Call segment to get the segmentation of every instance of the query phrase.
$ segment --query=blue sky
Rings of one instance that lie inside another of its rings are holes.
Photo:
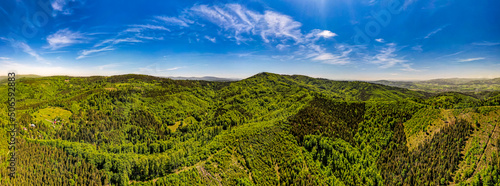
[[[5,74],[10,70],[21,74],[88,76],[92,75],[109,75],[135,73],[163,76],[212,76],[238,78],[245,78],[263,71],[284,74],[299,74],[332,79],[367,80],[389,79],[396,80],[407,80],[460,77],[467,78],[500,78],[500,14],[497,10],[500,5],[500,1],[430,0],[289,0],[264,1],[258,0],[234,1],[172,1],[154,0],[146,1],[124,0],[119,1],[103,0],[1,0],[0,5],[0,73]]]

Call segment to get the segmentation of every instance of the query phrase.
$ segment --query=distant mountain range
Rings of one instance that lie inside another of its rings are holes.
[[[436,79],[420,81],[407,81],[387,80],[367,81],[370,83],[380,84],[390,86],[409,89],[413,90],[431,92],[469,92],[492,91],[500,91],[500,78],[489,79],[483,78],[443,78],[439,79]],[[238,78],[224,78],[212,76],[195,77],[171,76],[158,76],[162,78],[167,78],[175,80],[198,80],[220,82],[229,82],[242,80]],[[44,77],[37,75],[30,74],[28,75],[17,75],[16,78],[24,78],[26,77],[31,78]],[[0,83],[6,80],[7,76],[0,76]]]
[[[437,79],[422,81],[388,81],[386,80],[374,81],[371,82],[374,83],[397,87],[430,92],[448,92],[452,91],[457,92],[467,92],[490,91],[500,91],[500,78],[490,79],[480,79],[458,78],[450,78],[448,79]]]
[[[168,76],[164,78],[169,78],[175,80],[196,80],[213,81],[223,82],[236,81],[240,80],[242,79],[234,78],[223,78],[211,76],[195,77],[183,77],[179,76],[175,77],[171,76]]]

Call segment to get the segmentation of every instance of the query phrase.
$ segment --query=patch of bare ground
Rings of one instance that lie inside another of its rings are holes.
[[[186,167],[182,167],[181,169],[178,169],[173,172],[176,174],[178,174],[185,171],[193,168],[196,167],[204,165],[207,161],[211,160],[215,154],[217,154],[223,150],[224,150],[224,148],[217,151],[217,152],[211,155],[205,160],[199,162],[194,165]]]
[[[411,136],[407,136],[407,146],[410,152],[411,151],[412,151],[420,145],[427,141],[430,141],[436,133],[437,133],[445,126],[450,124],[454,124],[456,122],[457,118],[453,116],[452,110],[448,110],[442,109],[441,112],[441,117],[432,122],[429,126],[428,126],[426,131],[421,131]]]
[[[197,168],[199,172],[202,176],[208,183],[212,183],[212,182],[214,179],[217,183],[217,185],[222,185],[219,179],[221,178],[217,179],[216,177],[212,176],[212,174],[207,171],[203,166],[204,165],[200,165],[195,167]]]
[[[452,177],[457,178],[449,185],[455,185],[460,182],[463,181],[470,183],[476,174],[486,167],[489,161],[491,161],[491,154],[496,148],[493,139],[498,139],[500,132],[500,128],[498,127],[500,116],[500,106],[496,111],[492,111],[485,115],[479,113],[469,112],[466,114],[459,115],[459,118],[464,119],[472,123],[474,130],[472,134],[467,141],[465,146],[461,153],[464,159],[459,163],[458,170],[457,169]],[[481,153],[473,154],[474,148],[477,150],[478,146]],[[466,155],[469,154],[471,160],[476,160],[467,162]]]
[[[178,174],[185,171],[189,170],[193,168],[197,168],[200,172],[200,167],[204,168],[203,167],[207,161],[208,161],[213,158],[214,155],[224,150],[224,148],[217,151],[217,152],[211,155],[206,159],[197,163],[196,164],[191,166],[183,167],[174,171],[174,174]],[[157,180],[161,178],[162,177],[160,177],[150,180],[146,181],[149,182],[156,183]],[[130,184],[133,183],[138,183],[143,181],[130,180],[128,183]],[[220,181],[219,182],[220,184]]]
[[[279,167],[277,163],[276,163],[274,167],[274,169],[276,173],[276,175],[278,179],[278,182],[280,180]]]

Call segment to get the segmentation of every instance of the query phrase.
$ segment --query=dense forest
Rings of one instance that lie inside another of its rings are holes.
[[[474,92],[417,91],[374,83],[354,81],[335,81],[298,75],[281,75],[270,73],[261,73],[240,81],[174,80],[167,78],[131,74],[106,77],[101,76],[83,77],[54,76],[50,77],[25,76],[16,81],[16,113],[19,124],[16,147],[17,167],[16,177],[10,179],[8,167],[8,125],[7,84],[3,80],[0,85],[0,133],[0,185],[385,185],[500,185],[500,129],[496,127],[500,122],[500,93],[487,89]],[[433,90],[441,85],[433,83]]]

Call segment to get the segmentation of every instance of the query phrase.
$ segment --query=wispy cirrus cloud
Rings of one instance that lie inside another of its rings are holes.
[[[250,10],[238,4],[228,4],[224,6],[219,6],[197,5],[191,8],[190,9],[191,13],[216,25],[225,30],[228,37],[233,38],[238,42],[247,40],[249,36],[260,36],[263,41],[267,43],[277,39],[284,40],[290,39],[296,42],[301,42],[303,37],[300,28],[302,24],[293,20],[290,16],[271,11],[266,11],[262,13]]]
[[[55,50],[75,44],[87,42],[88,38],[83,34],[79,32],[75,32],[70,30],[67,27],[66,29],[62,29],[53,34],[48,36],[47,39],[48,44],[50,44],[45,48],[50,48],[51,50]]]
[[[340,55],[329,53],[324,53],[319,55],[312,59],[312,60],[317,61],[321,61],[322,63],[329,64],[337,64],[342,65],[350,63],[348,56],[352,51],[352,49],[348,49],[350,50],[343,51]]]
[[[287,48],[297,48],[292,56],[285,56],[285,58],[292,59],[309,59],[315,61],[319,61],[330,64],[345,64],[349,63],[349,55],[352,50],[339,50],[328,52],[321,46],[315,43],[321,39],[329,39],[338,35],[328,30],[314,29],[307,33],[303,33],[301,29],[302,23],[295,21],[292,17],[280,13],[268,10],[262,13],[248,9],[238,4],[227,4],[222,6],[197,5],[188,9],[189,15],[194,16],[198,19],[205,20],[214,25],[224,30],[222,34],[224,38],[232,39],[238,44],[249,41],[255,42],[259,40],[267,44],[273,44],[280,52]]]
[[[289,45],[280,44],[276,45],[276,48],[279,50],[283,50],[291,46]]]
[[[482,42],[476,42],[472,43],[472,45],[481,46],[493,46],[500,45],[500,42],[490,42],[484,41]]]
[[[380,43],[384,43],[385,42],[383,38],[379,38],[377,39],[374,40]]]
[[[119,67],[123,65],[123,63],[110,63],[112,64],[101,65],[96,67],[100,70],[103,70],[112,68]]]
[[[107,44],[115,45],[121,43],[139,43],[144,41],[134,38],[118,38],[114,39],[107,39],[93,46],[95,47],[99,47],[104,45]]]
[[[0,37],[0,40],[10,42],[11,46],[16,49],[21,49],[24,53],[28,54],[33,57],[35,57],[38,62],[41,62],[47,64],[51,64],[48,62],[42,57],[38,54],[38,52],[33,49],[26,43],[22,41],[16,41],[18,40],[2,37]]]
[[[216,38],[214,37],[205,36],[205,40],[206,39],[212,42],[212,43],[216,43]]]
[[[405,10],[412,4],[418,0],[404,0],[403,7],[402,5],[401,9]]]
[[[156,25],[147,24],[143,25],[133,25],[129,26],[132,28],[129,28],[123,32],[140,32],[146,30],[155,30],[166,31],[170,31],[170,29],[166,28],[167,27]]]
[[[431,37],[441,31],[448,26],[450,25],[448,24],[446,25],[444,25],[434,30],[427,34],[424,38],[427,39]]]
[[[406,60],[402,57],[398,57],[397,53],[398,49],[396,44],[394,43],[387,43],[380,51],[379,49],[379,53],[371,57],[367,57],[367,59],[366,60],[373,64],[379,65],[379,68],[383,68],[384,69],[393,67],[397,65],[398,65],[404,68],[399,70],[413,72],[421,71],[415,69],[410,66],[412,65],[408,63],[407,64],[408,60]]]
[[[157,37],[155,33],[151,36],[146,34],[148,32],[153,32],[157,31],[164,32],[168,32],[171,30],[162,25],[142,24],[133,24],[135,25],[130,25],[124,30],[118,33],[112,37],[102,40],[94,45],[92,48],[80,51],[79,53],[80,55],[75,59],[82,59],[87,57],[91,54],[113,50],[117,48],[116,46],[122,43],[126,43],[130,44],[135,43],[142,43],[148,40],[163,40],[163,37]]]
[[[422,47],[424,46],[421,45],[416,45],[411,48],[412,50],[422,52],[423,51]]]
[[[435,59],[445,58],[453,56],[458,55],[465,52],[465,50],[457,52],[450,54],[444,55],[437,58]]]
[[[174,67],[172,68],[165,69],[168,71],[172,71],[177,70],[185,67]]]
[[[469,62],[483,60],[487,58],[481,57],[477,57],[475,58],[469,58],[463,59],[459,59],[458,62]]]
[[[51,0],[51,5],[53,9],[53,15],[54,17],[58,15],[60,13],[64,15],[71,15],[73,12],[72,6],[75,4],[81,4],[85,1],[79,0]]]
[[[407,62],[407,60],[397,58],[397,54],[395,54],[396,50],[396,45],[393,43],[387,44],[387,47],[384,48],[379,51],[379,53],[372,57],[371,56],[370,62],[374,64],[380,65],[380,68],[387,68],[392,67],[397,64],[401,64]]]
[[[138,69],[138,73],[155,74],[160,74],[166,72],[175,71],[180,69],[187,68],[186,66],[177,66],[169,68],[165,68],[161,66],[163,65],[159,63],[154,63]]]
[[[193,24],[194,22],[188,19],[184,18],[171,17],[163,16],[155,16],[156,19],[165,23],[168,25],[177,25],[183,27],[189,27],[188,23],[189,24]]]
[[[91,54],[107,51],[111,51],[116,49],[112,48],[112,47],[113,46],[106,46],[106,47],[94,49],[84,50],[80,51],[80,55],[75,59],[79,60],[77,59],[82,59],[87,57]]]

